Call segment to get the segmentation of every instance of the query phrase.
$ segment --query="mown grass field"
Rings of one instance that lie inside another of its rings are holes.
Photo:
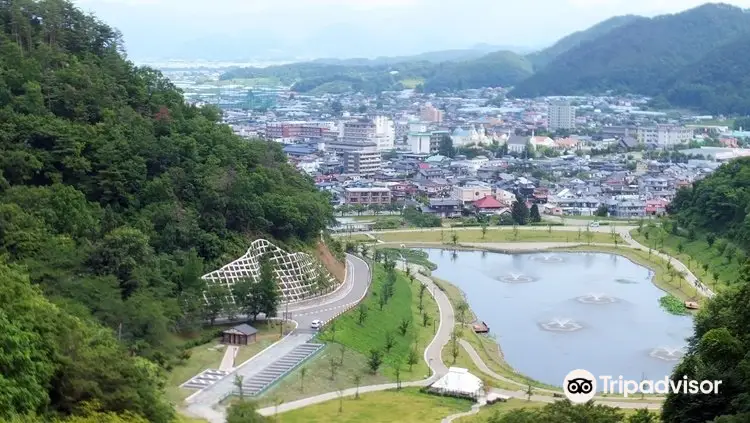
[[[277,416],[278,421],[282,423],[328,423],[332,422],[343,423],[413,423],[438,422],[444,417],[457,413],[468,411],[472,403],[466,400],[431,395],[419,392],[416,388],[405,388],[399,391],[386,391],[363,394],[359,399],[349,397],[338,399],[283,413]]]
[[[667,254],[676,258],[690,268],[691,272],[709,287],[719,289],[734,282],[741,268],[740,261],[734,257],[730,259],[718,249],[716,243],[711,247],[703,237],[697,237],[692,241],[685,237],[669,234],[659,227],[651,228],[644,226],[640,233],[637,229],[631,231],[632,238],[643,245],[661,249]],[[703,264],[708,265],[708,269],[704,271]],[[682,253],[678,248],[682,243]],[[661,241],[663,239],[663,247]]]
[[[380,310],[378,299],[386,279],[386,273],[382,265],[375,265],[374,269],[373,284],[363,304],[367,307],[367,316],[361,326],[358,321],[359,311],[355,308],[336,319],[335,332],[330,325],[319,335],[319,339],[328,343],[325,349],[259,397],[260,406],[271,406],[278,400],[286,402],[332,391],[356,387],[355,376],[360,378],[360,386],[395,382],[394,363],[400,363],[402,381],[421,380],[429,377],[430,371],[423,358],[425,349],[434,336],[435,326],[440,323],[437,305],[429,292],[425,291],[423,300],[424,312],[428,315],[429,324],[424,326],[418,307],[419,281],[412,283],[404,273],[398,271],[393,298]],[[370,349],[384,349],[385,339],[388,330],[394,334],[395,343],[390,352],[383,354],[383,364],[376,374],[371,373],[367,365]],[[416,348],[418,362],[410,370],[406,361],[410,348]],[[406,336],[398,334],[398,325],[404,318],[412,320]],[[338,362],[332,378],[331,361]],[[341,346],[345,348],[341,361]],[[303,378],[302,368],[306,369]]]
[[[595,232],[591,231],[587,232],[585,227],[582,227],[580,232],[555,230],[554,226],[550,232],[547,228],[525,229],[519,229],[515,231],[511,228],[489,228],[483,237],[481,229],[460,230],[454,231],[448,229],[442,230],[434,230],[399,232],[387,232],[373,233],[377,238],[385,242],[441,242],[450,245],[453,241],[452,235],[456,234],[458,244],[465,243],[475,243],[486,242],[490,243],[507,242],[570,242],[613,243],[615,238],[622,242],[620,237],[609,233]]]
[[[412,282],[404,273],[398,271],[393,296],[380,310],[379,299],[386,281],[386,272],[382,265],[373,265],[373,283],[363,303],[367,310],[367,316],[361,325],[358,320],[359,310],[355,308],[336,319],[335,324],[330,324],[319,336],[321,340],[339,343],[367,357],[372,349],[382,350],[384,363],[379,372],[395,379],[393,367],[398,363],[401,367],[401,380],[420,380],[430,373],[423,359],[424,350],[434,336],[434,323],[439,319],[437,306],[429,293],[425,291],[423,303],[431,324],[424,326],[418,306],[419,281]],[[410,349],[416,349],[419,359],[410,372],[406,361]],[[388,333],[392,334],[395,342],[390,351],[385,351],[386,338]],[[402,321],[410,321],[406,335],[399,334],[399,326]]]
[[[357,374],[360,378],[360,386],[381,384],[391,382],[391,378],[382,374],[372,374],[366,370],[367,366],[367,359],[365,355],[345,347],[343,364],[337,366],[332,379],[331,374],[331,359],[341,363],[341,344],[331,343],[312,359],[288,375],[258,398],[258,402],[261,407],[273,406],[276,401],[290,402],[295,400],[356,386],[354,378]],[[305,375],[301,376],[303,367]]]

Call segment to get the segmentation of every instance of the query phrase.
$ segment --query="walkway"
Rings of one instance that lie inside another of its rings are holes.
[[[233,370],[235,358],[237,354],[239,347],[237,346],[229,345],[226,349],[220,365],[219,370],[225,371],[229,371]]]
[[[419,273],[420,266],[410,265],[416,279],[425,284],[438,305],[440,317],[439,325],[435,336],[424,352],[424,359],[432,371],[432,375],[424,380],[400,383],[402,387],[420,387],[429,385],[447,373],[448,369],[442,361],[442,349],[449,342],[451,332],[455,325],[455,320],[453,308],[447,295],[437,287],[431,279]],[[339,398],[341,396],[355,396],[357,388],[350,388],[340,391],[335,391],[283,404],[278,407],[267,407],[259,410],[260,414],[267,416],[293,410]],[[359,387],[359,394],[398,388],[395,383],[384,384]],[[399,266],[403,269],[403,262]]]

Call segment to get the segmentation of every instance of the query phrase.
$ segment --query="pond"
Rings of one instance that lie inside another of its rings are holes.
[[[654,380],[668,376],[683,354],[687,339],[692,333],[692,317],[670,315],[659,306],[658,299],[665,293],[651,283],[654,272],[621,256],[601,253],[549,253],[505,254],[489,252],[425,249],[431,261],[439,266],[432,274],[453,284],[465,292],[468,303],[479,319],[487,323],[501,346],[506,362],[519,372],[544,383],[560,386],[566,374],[573,369],[585,369],[596,375],[610,375],[635,380],[647,379]]]

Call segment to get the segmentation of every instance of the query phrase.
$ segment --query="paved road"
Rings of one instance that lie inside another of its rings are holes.
[[[241,364],[228,375],[216,383],[188,397],[185,411],[192,416],[206,419],[213,423],[222,423],[226,420],[223,411],[213,408],[221,401],[229,395],[235,388],[234,380],[238,375],[248,379],[259,373],[278,359],[292,350],[297,346],[310,340],[316,332],[309,327],[312,321],[318,319],[324,321],[330,320],[345,310],[358,302],[366,295],[371,279],[369,267],[365,261],[353,255],[347,255],[347,268],[346,279],[342,287],[316,304],[308,301],[305,305],[288,308],[297,325],[296,329],[284,338],[244,363]]]
[[[435,299],[439,309],[440,317],[440,322],[434,338],[425,350],[424,359],[432,371],[432,375],[428,378],[420,381],[402,382],[401,387],[420,386],[426,386],[432,383],[447,373],[448,367],[443,363],[441,353],[444,346],[449,342],[451,332],[455,325],[455,320],[453,308],[447,295],[437,287],[430,278],[418,273],[419,266],[411,265],[416,279],[427,285],[428,291]],[[258,410],[260,414],[267,416],[316,404],[339,398],[339,396],[354,396],[357,391],[356,387],[340,391],[335,391],[283,404],[278,407],[269,407]],[[395,383],[365,386],[359,388],[359,394],[392,389],[397,387]],[[403,262],[399,266],[403,269]]]

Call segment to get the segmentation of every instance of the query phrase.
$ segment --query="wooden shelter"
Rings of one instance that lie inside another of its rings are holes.
[[[222,343],[233,345],[247,345],[255,342],[256,340],[257,329],[247,324],[241,324],[222,332]]]

